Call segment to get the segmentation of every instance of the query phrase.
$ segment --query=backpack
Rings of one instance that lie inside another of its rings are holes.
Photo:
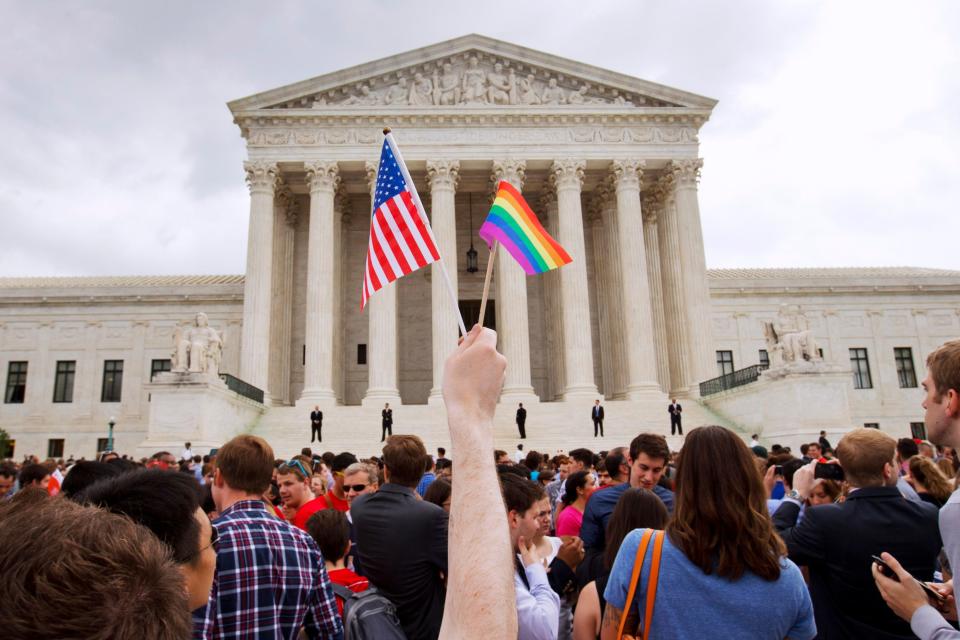
[[[343,620],[344,640],[407,640],[399,621],[394,604],[373,586],[362,592],[357,593],[340,584],[331,583],[335,595],[344,601]]]

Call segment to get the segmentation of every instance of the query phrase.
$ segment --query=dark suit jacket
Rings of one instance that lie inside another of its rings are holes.
[[[679,420],[682,412],[682,406],[678,403],[668,405],[668,412],[673,420]]]
[[[378,492],[357,497],[350,507],[358,549],[362,555],[364,575],[395,604],[404,631],[410,640],[437,639],[442,619],[445,589],[439,573],[447,574],[447,538],[448,514],[436,505],[418,499],[414,489],[388,482]]]
[[[591,419],[596,420],[604,420],[604,409],[602,405],[599,406],[595,405],[591,410]]]
[[[383,409],[382,412],[382,423],[384,426],[388,425],[392,426],[393,421],[392,414],[392,409]]]
[[[322,423],[323,415],[321,411],[315,411],[317,410],[311,412],[310,419],[312,423]]]
[[[789,556],[796,564],[809,566],[810,590],[820,640],[858,638],[873,640],[914,637],[908,623],[897,617],[883,601],[871,575],[871,557],[887,550],[919,580],[932,581],[935,560],[942,545],[938,524],[938,511],[931,505],[906,500],[895,487],[871,487],[855,490],[844,503],[806,508],[802,522],[796,525],[800,507],[791,502],[783,502],[773,517],[774,524],[787,544]]]
[[[519,424],[524,424],[526,419],[526,413],[527,415],[526,409],[522,408],[518,408],[516,415],[516,422]]]

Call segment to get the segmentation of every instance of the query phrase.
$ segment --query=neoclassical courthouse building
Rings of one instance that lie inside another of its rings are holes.
[[[440,387],[443,361],[458,340],[455,313],[435,264],[376,293],[363,313],[359,303],[370,230],[371,198],[384,126],[390,126],[418,188],[468,326],[477,320],[488,250],[477,235],[497,181],[505,179],[521,190],[549,231],[574,257],[570,266],[529,278],[509,256],[498,256],[486,324],[495,327],[509,364],[496,427],[503,449],[517,444],[513,413],[520,401],[528,408],[528,448],[614,447],[644,429],[669,433],[668,398],[680,398],[687,428],[709,421],[792,445],[866,424],[897,435],[922,434],[921,381],[927,352],[960,332],[960,272],[918,268],[706,269],[698,200],[699,134],[716,103],[712,99],[481,36],[470,35],[243,98],[228,104],[247,146],[246,178],[250,193],[247,264],[245,275],[63,278],[0,278],[0,371],[6,377],[0,424],[15,441],[15,454],[92,456],[108,444],[110,420],[117,450],[144,453],[189,441],[206,449],[241,431],[264,434],[284,456],[309,443],[308,412],[316,405],[324,411],[324,448],[376,452],[384,402],[394,407],[395,431],[420,433],[431,447],[447,443]],[[221,379],[168,373],[175,337],[202,311],[222,337]],[[777,345],[763,331],[783,310],[789,304],[815,342],[823,361],[796,365],[776,376],[761,374]],[[598,397],[606,405],[606,439],[595,441],[588,411]]]

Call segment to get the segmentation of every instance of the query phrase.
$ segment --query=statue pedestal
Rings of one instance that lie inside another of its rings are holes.
[[[242,396],[230,390],[219,377],[205,373],[192,373],[166,372],[156,376],[153,381],[144,385],[150,396],[147,437],[137,448],[137,456],[148,456],[158,451],[166,450],[177,455],[188,440],[199,453],[219,447],[234,436],[252,430],[263,415],[264,405]]]
[[[764,372],[756,382],[705,397],[701,400],[712,410],[742,427],[748,434],[757,433],[768,450],[773,443],[789,446],[797,454],[800,444],[818,441],[820,430],[826,430],[832,435],[842,434],[853,427],[850,410],[849,394],[852,389],[851,372],[843,367],[822,362],[814,363],[804,361],[790,364]]]

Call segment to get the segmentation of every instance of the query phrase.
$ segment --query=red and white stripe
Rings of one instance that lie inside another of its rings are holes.
[[[372,294],[391,282],[422,267],[439,260],[440,256],[428,221],[418,208],[410,191],[405,190],[381,205],[373,214],[372,218],[361,303],[361,311]]]

